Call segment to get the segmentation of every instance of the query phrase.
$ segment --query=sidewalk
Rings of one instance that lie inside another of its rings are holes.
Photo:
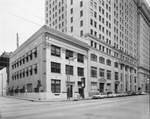
[[[0,96],[0,97],[4,97],[17,99],[30,101],[35,102],[59,102],[72,101],[77,101],[88,100],[92,98],[78,99],[73,98],[69,100],[65,99],[55,99],[51,100],[53,99],[49,100],[46,100],[34,99],[22,97],[16,96],[11,96],[5,95],[7,96]]]

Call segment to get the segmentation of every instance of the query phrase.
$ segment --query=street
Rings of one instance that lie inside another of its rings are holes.
[[[150,115],[149,108],[149,95],[140,95],[138,96],[131,96],[125,97],[109,98],[105,99],[89,100],[72,101],[52,102],[34,102],[23,100],[4,97],[0,97],[0,110],[2,119],[149,119],[149,113]]]

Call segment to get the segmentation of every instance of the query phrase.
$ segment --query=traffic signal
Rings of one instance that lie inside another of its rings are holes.
[[[37,86],[38,88],[42,86],[41,81],[42,80],[38,80],[37,82]]]
[[[81,78],[81,82],[82,84],[81,85],[84,89],[85,87],[85,77]]]

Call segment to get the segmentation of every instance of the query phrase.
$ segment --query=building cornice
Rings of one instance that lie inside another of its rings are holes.
[[[138,10],[141,12],[139,12],[146,20],[150,27],[150,8],[145,0],[139,0],[138,3]]]
[[[48,35],[52,35],[52,36],[57,38],[62,39],[63,42],[66,42],[77,45],[84,48],[84,49],[89,50],[89,46],[87,45],[88,44],[75,38],[64,33],[57,30],[51,28],[45,25],[43,26],[45,29],[44,34],[50,36]]]
[[[142,69],[148,72],[150,72],[150,69],[148,69],[142,66],[138,66],[138,69]]]

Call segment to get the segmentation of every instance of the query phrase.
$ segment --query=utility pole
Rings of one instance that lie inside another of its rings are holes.
[[[17,38],[17,49],[19,46],[19,39],[18,32],[16,36]]]
[[[73,61],[75,59],[77,58],[75,57],[71,57],[67,59],[69,60],[69,66],[67,72],[67,100],[70,100],[70,88],[71,90],[70,83],[70,72],[71,74],[70,69],[70,63],[71,59]]]

